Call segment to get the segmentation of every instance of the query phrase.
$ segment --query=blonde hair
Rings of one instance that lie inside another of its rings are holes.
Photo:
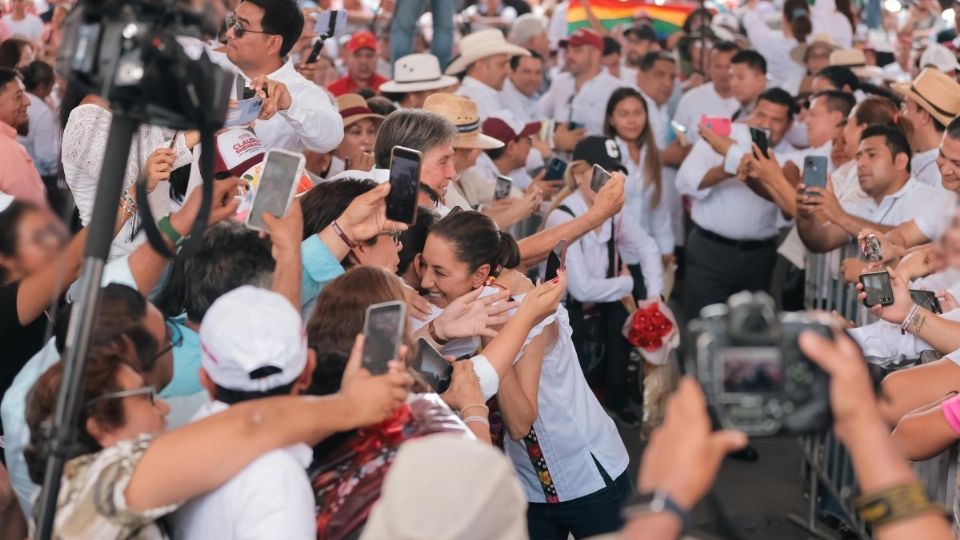
[[[553,201],[549,209],[544,215],[548,216],[561,205],[564,200],[578,189],[577,179],[575,175],[592,167],[586,160],[576,160],[569,163],[563,175],[563,186],[559,192],[553,197]],[[546,223],[545,219],[541,222],[540,230],[543,230]]]

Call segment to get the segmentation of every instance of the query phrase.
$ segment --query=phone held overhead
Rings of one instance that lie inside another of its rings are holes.
[[[253,197],[251,209],[246,218],[246,225],[253,229],[267,232],[268,228],[262,217],[263,213],[269,213],[280,218],[286,215],[295,195],[297,187],[305,165],[305,157],[301,154],[279,149],[270,149],[266,154],[260,179]]]
[[[413,225],[416,217],[417,201],[419,190],[422,153],[418,151],[400,146],[394,146],[391,153],[389,180],[391,187],[387,200],[386,217],[391,220]]]
[[[364,342],[362,358],[362,366],[374,375],[385,374],[388,370],[388,364],[390,360],[398,359],[400,346],[403,341],[405,329],[406,305],[401,300],[370,305],[366,312],[364,327]]]

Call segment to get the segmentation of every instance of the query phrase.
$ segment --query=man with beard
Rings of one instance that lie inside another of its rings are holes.
[[[0,163],[4,163],[0,170],[0,192],[14,196],[17,200],[29,202],[42,208],[48,208],[45,187],[26,149],[17,140],[18,133],[25,135],[29,126],[27,111],[30,103],[20,76],[14,69],[0,68]]]

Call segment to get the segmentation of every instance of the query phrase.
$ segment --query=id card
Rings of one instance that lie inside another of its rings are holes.
[[[254,121],[258,118],[263,105],[263,99],[258,97],[246,99],[237,102],[237,106],[229,109],[224,126],[228,128],[238,126],[247,125]]]

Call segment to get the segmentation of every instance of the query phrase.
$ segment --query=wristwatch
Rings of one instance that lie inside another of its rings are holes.
[[[668,512],[676,516],[679,520],[683,529],[687,528],[689,518],[688,511],[671,498],[665,490],[657,490],[653,492],[635,494],[628,502],[622,511],[622,516],[627,520],[637,515],[648,513],[653,513]]]

